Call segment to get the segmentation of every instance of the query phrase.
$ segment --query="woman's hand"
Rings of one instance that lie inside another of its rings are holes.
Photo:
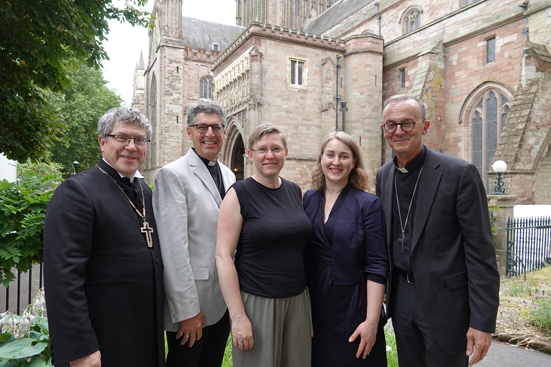
[[[232,319],[232,333],[233,345],[241,350],[247,350],[252,348],[254,344],[254,341],[252,329],[252,325],[250,321],[247,316],[242,316],[235,320]]]
[[[361,339],[356,355],[356,359],[362,356],[363,360],[367,357],[376,341],[377,325],[376,323],[371,323],[367,321],[363,321],[357,328],[349,339],[349,342],[354,342],[359,335]]]

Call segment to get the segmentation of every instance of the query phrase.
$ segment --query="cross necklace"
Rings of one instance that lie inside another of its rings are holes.
[[[401,251],[403,254],[404,246],[405,232],[410,213],[411,208],[415,194],[416,190],[423,168],[422,166],[421,168],[417,178],[409,205],[407,214],[405,219],[405,223],[402,224],[402,220],[399,200],[397,192],[396,177],[395,175],[394,179],[395,195],[396,198],[399,217],[400,222],[400,226],[402,233],[402,237],[397,240],[402,243],[401,244]]]
[[[104,170],[100,166],[96,165],[99,169],[102,172],[113,181],[123,194],[136,212],[143,221],[143,225],[140,229],[141,233],[144,233],[149,248],[153,248],[152,234],[154,231],[154,229],[150,227],[148,222],[146,220],[146,211],[145,207],[146,205],[145,201],[143,188],[141,184],[140,185],[142,197],[143,209],[143,214],[139,212],[137,208],[124,191],[114,179]]]

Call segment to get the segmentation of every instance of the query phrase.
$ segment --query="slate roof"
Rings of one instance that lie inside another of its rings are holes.
[[[222,52],[246,29],[244,27],[232,25],[228,25],[206,21],[188,17],[182,17],[182,29],[184,40],[184,45],[196,49],[212,50],[211,44],[218,43],[220,47],[219,51]]]
[[[303,31],[313,34],[321,35],[334,26],[369,4],[376,0],[340,0],[309,23]]]

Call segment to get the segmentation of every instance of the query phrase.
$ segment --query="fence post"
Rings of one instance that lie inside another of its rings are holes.
[[[506,254],[507,248],[507,239],[506,228],[507,218],[514,218],[514,207],[518,196],[510,195],[488,195],[488,201],[495,200],[495,204],[498,208],[490,211],[490,214],[493,219],[492,227],[494,227],[494,240],[496,248],[496,255],[498,268],[500,276],[505,276],[506,270],[506,262],[507,258]]]

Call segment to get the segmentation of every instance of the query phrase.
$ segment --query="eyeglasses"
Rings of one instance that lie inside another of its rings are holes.
[[[204,124],[193,124],[195,125],[190,125],[190,127],[195,127],[199,133],[203,134],[207,133],[209,127],[212,129],[213,133],[217,134],[221,133],[225,126],[221,124],[214,124],[210,125]]]
[[[275,155],[282,153],[284,150],[284,148],[280,147],[267,148],[261,147],[263,148],[255,149],[250,149],[251,151],[259,153],[261,155],[265,155],[270,151]]]
[[[117,143],[127,145],[129,144],[131,140],[134,140],[134,144],[141,147],[146,146],[150,141],[151,140],[146,138],[140,137],[130,137],[126,135],[113,135],[109,134],[105,136],[112,137],[113,137]]]
[[[416,123],[423,120],[416,121],[410,120],[405,120],[400,123],[390,122],[385,122],[382,126],[386,132],[390,133],[394,133],[397,129],[397,125],[401,127],[402,131],[407,132],[409,132],[413,130]]]

